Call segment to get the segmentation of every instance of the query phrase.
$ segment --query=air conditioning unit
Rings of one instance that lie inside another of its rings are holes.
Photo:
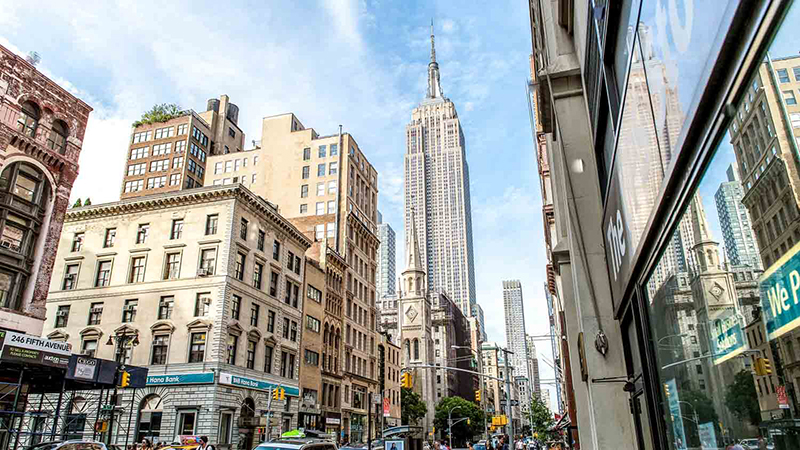
[[[103,308],[91,308],[90,311],[90,313],[101,313],[103,312]]]
[[[75,278],[75,274],[67,274],[65,277],[65,279],[69,280],[73,280]]]
[[[211,304],[211,298],[203,298],[202,301],[207,305]]]
[[[127,311],[134,311],[136,307],[137,306],[131,305],[126,305],[128,306],[124,306],[124,310]]]
[[[197,276],[199,277],[203,277],[208,275],[207,269],[203,268],[202,268],[198,270]]]
[[[5,248],[10,248],[11,245],[9,241],[2,241],[1,243],[0,241],[0,246],[1,246]]]
[[[57,310],[56,315],[60,317],[66,316],[68,315],[68,311],[58,311]]]

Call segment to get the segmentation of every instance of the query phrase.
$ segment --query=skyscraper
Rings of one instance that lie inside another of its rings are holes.
[[[428,66],[428,86],[426,98],[413,110],[411,122],[406,126],[407,138],[404,181],[405,185],[405,234],[412,232],[411,211],[415,209],[417,237],[422,246],[420,255],[427,272],[431,291],[446,292],[467,317],[471,315],[472,305],[476,303],[475,282],[472,241],[472,229],[468,167],[465,152],[465,140],[456,109],[453,103],[443,95],[440,83],[440,74],[435,52],[433,30],[431,25],[431,60]]]
[[[377,259],[378,264],[377,269],[377,293],[379,301],[385,297],[395,295],[396,267],[396,235],[394,230],[389,224],[382,221],[382,215],[378,211],[378,233],[380,242]]]
[[[531,388],[534,395],[539,395],[541,390],[539,370],[539,364],[535,342],[535,337],[531,335],[526,335],[527,357],[529,377],[531,381]]]
[[[505,320],[506,342],[507,346],[513,353],[511,360],[511,364],[514,368],[514,372],[515,376],[529,377],[527,357],[527,342],[525,328],[522,288],[519,280],[511,280],[509,281],[503,281],[503,295],[505,315]]]
[[[751,220],[742,200],[744,193],[739,176],[738,168],[732,163],[727,170],[728,181],[721,183],[715,195],[715,201],[725,246],[725,251],[730,263],[735,266],[746,265],[756,268],[761,268],[761,259],[759,255]]]

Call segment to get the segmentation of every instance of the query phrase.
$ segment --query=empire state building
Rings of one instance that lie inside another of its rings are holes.
[[[426,98],[413,110],[411,121],[406,127],[407,141],[404,172],[405,202],[405,233],[407,240],[413,230],[411,221],[414,216],[418,242],[424,247],[420,249],[423,265],[427,270],[430,291],[446,293],[460,308],[465,316],[472,316],[476,301],[469,177],[469,172],[465,152],[465,141],[455,105],[443,95],[434,43],[433,28],[431,24],[431,53],[428,68],[428,82]]]

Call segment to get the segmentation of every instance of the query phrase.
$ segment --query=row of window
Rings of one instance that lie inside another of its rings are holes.
[[[26,101],[21,106],[21,110],[17,122],[17,131],[30,137],[35,138],[41,116],[40,108],[34,103],[30,101]],[[53,119],[51,126],[51,131],[47,141],[47,147],[61,154],[65,154],[68,131],[66,123],[59,119]]]
[[[155,134],[153,130],[139,132],[132,135],[132,143],[134,144],[148,141],[154,138],[158,140],[159,139],[170,138],[176,135],[175,132],[176,127],[171,126],[155,129]],[[177,126],[177,135],[186,135],[188,130],[188,124],[182,124]]]
[[[214,169],[214,174],[229,173],[238,171],[248,166],[248,158],[244,157],[246,158],[224,161],[216,162]],[[258,156],[253,156],[253,163],[254,165],[258,163]]]
[[[149,157],[150,156],[158,156],[172,154],[172,142],[165,142],[167,143],[157,144],[152,146],[152,153],[150,146],[138,147],[130,150],[130,156],[129,160],[135,160]],[[175,141],[175,148],[174,150],[175,154],[180,154],[184,153],[187,147],[187,140]]]
[[[193,317],[204,317],[208,315],[210,311],[211,299],[211,292],[196,293]],[[173,295],[161,296],[158,305],[157,316],[158,320],[168,320],[173,318],[175,299]],[[93,302],[90,305],[86,326],[93,326],[100,325],[101,323],[104,311],[104,302]],[[124,303],[121,319],[121,323],[128,323],[135,322],[138,308],[138,299],[126,299]],[[71,305],[60,305],[57,310],[54,326],[57,328],[67,327],[69,322]]]
[[[209,141],[207,136],[200,130],[196,127],[193,126],[192,136],[193,136],[195,140],[201,144],[204,147],[208,148],[208,143]]]
[[[318,148],[317,154],[319,158],[325,158],[328,156],[338,156],[338,144],[331,144],[327,148],[326,145],[320,145]],[[303,160],[306,161],[311,159],[311,147],[307,147],[303,149]],[[327,151],[329,147],[329,152]]]
[[[184,223],[184,219],[174,219],[171,225],[169,235],[169,240],[174,240],[181,239],[183,235]],[[205,231],[205,235],[212,235],[217,233],[219,219],[218,214],[210,214],[206,216]],[[149,235],[150,223],[146,223],[137,225],[137,231],[135,237],[135,244],[143,244],[147,242]],[[116,243],[117,231],[116,227],[105,228],[103,248],[113,247]],[[73,236],[71,248],[71,252],[78,252],[82,251],[85,238],[85,232],[76,232]]]
[[[323,177],[327,175],[334,175],[338,173],[338,162],[332,162],[328,164],[322,163],[318,164],[317,177]],[[308,179],[310,176],[310,166],[303,166],[301,174],[302,179]]]
[[[123,188],[123,192],[126,193],[137,192],[145,189],[145,179],[140,179],[138,180],[133,180],[125,182]],[[147,189],[152,189],[166,186],[166,175],[160,177],[148,178],[147,183]],[[169,176],[169,186],[178,186],[181,182],[181,173],[174,173]],[[188,186],[186,188],[201,187],[200,183],[196,185],[193,182],[192,186]],[[187,177],[187,181],[192,180],[191,178]]]

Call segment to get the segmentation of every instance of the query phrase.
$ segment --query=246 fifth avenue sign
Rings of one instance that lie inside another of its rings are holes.
[[[8,362],[15,362],[39,364],[62,368],[68,367],[71,351],[70,345],[64,342],[55,341],[26,334],[0,330],[0,360]]]
[[[800,244],[798,244],[769,268],[762,276],[760,282],[760,290],[763,316],[769,340],[774,339],[800,326]]]

